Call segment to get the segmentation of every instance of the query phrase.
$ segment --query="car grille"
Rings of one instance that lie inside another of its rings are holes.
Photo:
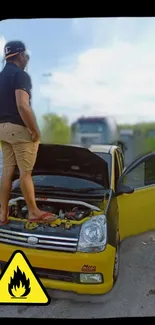
[[[38,278],[53,280],[57,281],[61,281],[75,283],[80,283],[80,273],[75,273],[67,271],[54,270],[50,269],[40,268],[34,268],[35,273],[40,277]],[[0,261],[0,268],[1,272],[2,272],[6,264],[6,262]]]
[[[0,230],[0,242],[4,243],[9,244],[26,247],[31,248],[60,251],[75,252],[76,252],[77,248],[78,240],[77,238],[64,237],[60,237],[56,236],[39,234],[35,235],[29,233],[12,231],[13,230],[1,229]]]

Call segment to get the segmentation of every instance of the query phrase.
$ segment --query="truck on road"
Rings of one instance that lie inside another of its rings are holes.
[[[74,122],[71,126],[71,128],[72,144],[84,146],[82,147],[89,147],[92,145],[102,145],[111,144],[118,140],[119,138],[119,133],[117,124],[115,118],[110,116],[106,116],[102,117],[81,117]]]

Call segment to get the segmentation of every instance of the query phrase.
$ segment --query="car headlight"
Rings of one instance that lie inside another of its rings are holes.
[[[79,241],[78,244],[78,251],[83,252],[100,252],[104,250],[106,246],[107,242],[107,224],[105,215],[99,215],[101,216],[97,216],[93,217],[89,220],[84,223],[81,228]]]

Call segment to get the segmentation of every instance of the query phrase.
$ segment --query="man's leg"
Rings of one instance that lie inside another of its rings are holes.
[[[28,208],[30,214],[36,214],[38,210],[35,199],[35,192],[31,174],[32,174],[32,170],[34,166],[36,159],[38,148],[38,143],[28,142],[24,143],[22,143],[14,144],[13,147],[15,154],[17,162],[18,167],[20,172],[20,184],[23,195],[27,204]]]
[[[8,212],[8,204],[10,197],[11,190],[12,184],[12,179],[14,171],[16,165],[16,161],[12,146],[9,143],[2,141],[1,144],[3,156],[3,166],[1,182],[0,195],[1,210],[0,213],[0,222],[5,222],[7,218]]]
[[[38,209],[35,199],[35,193],[33,181],[31,176],[34,165],[36,160],[39,143],[33,142],[28,142],[22,143],[22,142],[17,144],[13,144],[13,148],[20,173],[20,183],[21,189],[27,205],[29,213],[29,219],[39,219],[50,220],[54,218],[53,214],[50,214]]]

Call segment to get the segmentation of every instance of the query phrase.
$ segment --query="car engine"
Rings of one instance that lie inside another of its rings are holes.
[[[91,205],[84,203],[80,202],[81,204],[77,204],[80,203],[77,201],[75,205],[74,201],[66,202],[65,204],[65,200],[56,200],[61,202],[50,202],[50,200],[37,199],[37,205],[39,209],[45,211],[50,212],[56,215],[57,218],[62,219],[71,220],[75,220],[79,221],[89,216],[93,215],[93,205],[91,209]],[[24,199],[20,198],[16,198],[18,199],[14,199],[10,200],[9,209],[9,215],[12,217],[22,219],[27,219],[28,217],[28,209],[25,203]],[[97,208],[96,206],[96,210],[100,210]]]

